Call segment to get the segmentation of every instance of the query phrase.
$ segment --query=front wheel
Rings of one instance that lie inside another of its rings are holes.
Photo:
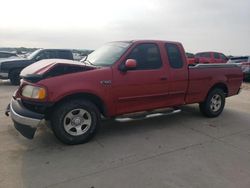
[[[208,96],[207,97],[204,102],[203,102],[199,104],[200,110],[202,114],[208,117],[215,117],[219,116],[222,112],[224,108],[225,104],[225,95],[223,91],[223,90],[216,88],[209,92]]]
[[[86,142],[90,140],[94,136],[97,131],[100,124],[100,114],[96,106],[91,102],[86,100],[80,99],[75,99],[59,104],[56,108],[51,119],[52,123],[52,129],[57,138],[64,143],[72,145],[77,144],[81,144]]]

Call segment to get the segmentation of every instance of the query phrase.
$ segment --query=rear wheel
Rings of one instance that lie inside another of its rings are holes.
[[[10,81],[12,85],[19,85],[20,83],[20,70],[16,69],[14,70],[12,70],[9,74]]]
[[[97,131],[100,124],[100,114],[97,108],[94,104],[89,101],[81,99],[75,99],[62,103],[57,106],[51,119],[52,123],[52,129],[57,138],[64,143],[72,145],[75,144],[79,144],[84,143],[90,140],[94,136]]]
[[[222,89],[217,88],[212,90],[211,90],[208,95],[204,102],[200,103],[199,107],[202,114],[208,117],[215,117],[219,116],[222,112],[224,108],[225,104],[225,95]]]

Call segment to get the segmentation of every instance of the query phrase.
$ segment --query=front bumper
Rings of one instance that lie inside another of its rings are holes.
[[[37,129],[44,121],[44,114],[40,114],[29,110],[22,104],[21,100],[17,100],[13,98],[10,103],[9,106],[6,111],[6,115],[10,113],[11,118],[14,123],[15,128],[25,137],[29,139],[32,139]]]

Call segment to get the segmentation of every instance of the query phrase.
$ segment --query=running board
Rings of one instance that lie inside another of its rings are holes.
[[[171,115],[176,114],[181,112],[181,109],[177,108],[173,108],[175,109],[171,109],[165,110],[167,109],[161,110],[163,109],[156,110],[149,112],[139,112],[127,114],[120,116],[116,117],[115,120],[121,122],[131,121],[136,120],[141,120],[155,117],[162,116]]]

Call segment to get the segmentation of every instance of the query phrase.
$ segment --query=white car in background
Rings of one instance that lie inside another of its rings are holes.
[[[231,63],[238,64],[241,68],[243,72],[244,76],[244,80],[250,80],[250,56],[241,56],[239,57],[234,57],[230,58],[228,62],[226,63]]]

